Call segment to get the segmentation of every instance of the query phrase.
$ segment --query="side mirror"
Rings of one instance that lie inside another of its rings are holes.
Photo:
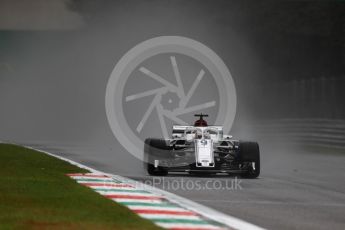
[[[195,135],[196,134],[186,134],[186,140],[188,141],[192,141],[194,139]]]
[[[234,137],[231,135],[223,135],[223,138],[226,139],[232,139]]]

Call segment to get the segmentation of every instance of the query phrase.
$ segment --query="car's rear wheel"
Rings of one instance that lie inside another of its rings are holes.
[[[247,170],[248,171],[243,174],[242,173],[242,177],[247,178],[257,178],[260,174],[260,153],[259,146],[257,142],[240,142],[240,147],[239,145],[240,151],[240,160],[242,164],[247,164]]]
[[[164,176],[168,173],[166,169],[160,166],[156,167],[155,168],[154,161],[157,160],[161,160],[165,158],[169,155],[169,151],[172,150],[172,147],[168,146],[165,140],[163,139],[156,139],[150,138],[145,140],[144,155],[144,166],[146,169],[149,175],[158,176]]]

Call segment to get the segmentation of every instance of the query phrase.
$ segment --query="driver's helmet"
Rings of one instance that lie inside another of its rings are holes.
[[[208,125],[206,121],[202,119],[198,119],[200,120],[195,121],[194,126],[197,127],[207,127]]]

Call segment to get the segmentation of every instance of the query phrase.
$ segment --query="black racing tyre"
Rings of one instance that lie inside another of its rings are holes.
[[[168,146],[165,140],[163,139],[157,139],[149,138],[145,140],[144,155],[144,166],[146,169],[149,175],[158,176],[163,176],[167,175],[167,170],[160,166],[159,165],[156,169],[154,166],[154,160],[157,159],[166,159],[169,155],[170,151],[168,150],[172,150],[172,147]]]
[[[156,148],[160,150],[170,150],[173,148],[168,145],[167,144],[165,139],[159,139],[153,138],[148,140],[150,140],[150,146],[154,148]]]
[[[240,142],[239,149],[240,147],[240,159],[241,163],[255,162],[255,170],[250,164],[248,167],[248,171],[242,175],[245,178],[257,178],[260,174],[260,153],[259,146],[257,142]]]

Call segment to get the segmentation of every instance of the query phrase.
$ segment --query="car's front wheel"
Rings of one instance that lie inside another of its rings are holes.
[[[144,155],[144,165],[149,175],[158,176],[164,176],[168,174],[167,170],[160,166],[156,167],[155,168],[154,161],[161,158],[168,154],[166,152],[172,149],[171,147],[167,145],[164,139],[159,139],[149,138],[145,140]]]
[[[247,172],[245,172],[242,176],[245,178],[257,178],[260,174],[260,153],[259,146],[257,142],[240,142],[240,147],[239,145],[240,151],[240,159],[242,164],[246,164],[247,166]]]

